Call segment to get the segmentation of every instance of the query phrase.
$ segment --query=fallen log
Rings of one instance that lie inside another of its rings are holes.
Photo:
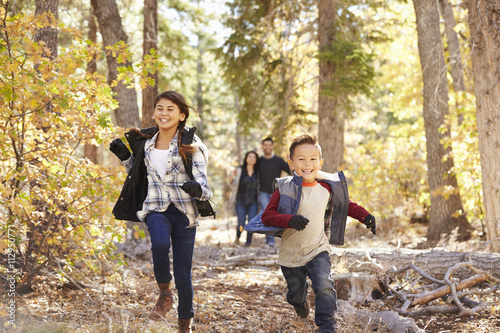
[[[451,288],[447,285],[439,288],[421,296],[413,300],[411,304],[412,306],[424,304],[436,299],[442,297],[451,293]],[[483,274],[478,274],[462,281],[456,286],[456,290],[459,291],[464,289],[469,288],[479,283],[487,280],[487,276]]]
[[[374,329],[380,331],[387,331],[397,333],[422,333],[426,331],[420,329],[412,318],[406,318],[399,316],[397,312],[391,311],[372,312],[358,309],[347,302],[342,300],[338,300],[338,313],[342,321],[351,321],[355,318],[355,322],[362,325],[365,329],[370,328],[371,332]]]
[[[250,254],[231,256],[227,257],[217,263],[217,266],[225,266],[223,267],[231,266],[235,267],[244,266],[278,266],[277,262],[278,256],[277,254],[271,254],[264,256],[257,256],[253,253],[248,253]]]
[[[371,262],[376,263],[390,269],[407,266],[413,263],[421,269],[427,272],[437,279],[443,279],[449,267],[457,263],[467,261],[470,256],[473,265],[478,268],[491,274],[496,277],[500,277],[500,253],[495,253],[477,252],[473,253],[461,252],[453,252],[433,249],[429,250],[393,249],[386,248],[366,249],[339,248],[333,248],[331,255],[331,259],[333,267],[337,265],[344,266],[349,272],[364,272],[371,271],[366,265],[361,263]],[[461,279],[469,278],[475,274],[466,268],[461,268],[454,273],[454,277]]]

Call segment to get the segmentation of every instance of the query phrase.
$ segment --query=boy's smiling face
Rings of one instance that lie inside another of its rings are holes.
[[[315,181],[315,177],[317,173],[321,168],[323,164],[318,147],[312,144],[302,144],[295,147],[293,154],[294,155],[289,157],[292,159],[288,161],[291,170],[294,170],[297,175],[303,177],[303,182],[310,183]]]

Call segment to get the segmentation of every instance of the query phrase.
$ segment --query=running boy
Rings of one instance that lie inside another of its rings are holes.
[[[321,148],[314,136],[305,134],[294,139],[289,149],[289,165],[294,175],[275,180],[275,190],[267,207],[262,215],[262,221],[265,225],[285,228],[282,237],[278,260],[287,283],[287,301],[294,306],[296,312],[302,319],[309,315],[309,304],[307,300],[308,285],[305,278],[310,277],[315,295],[315,321],[320,333],[335,333],[335,321],[334,314],[337,309],[336,293],[333,281],[330,277],[330,244],[343,245],[346,217],[350,216],[365,224],[375,235],[376,227],[375,217],[361,206],[349,200],[346,181],[343,173],[329,174],[320,171],[323,163]]]

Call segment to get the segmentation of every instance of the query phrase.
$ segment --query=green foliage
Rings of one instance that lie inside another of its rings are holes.
[[[109,122],[108,110],[116,108],[116,103],[112,98],[112,93],[103,76],[86,74],[84,68],[93,55],[102,56],[91,42],[79,40],[78,33],[68,31],[74,38],[70,46],[60,49],[58,58],[51,61],[43,56],[43,45],[32,42],[36,29],[58,25],[51,16],[35,17],[28,15],[19,15],[12,17],[5,15],[5,8],[0,8],[0,61],[3,67],[0,73],[0,148],[2,155],[0,162],[0,213],[4,229],[13,226],[18,240],[17,248],[19,261],[17,275],[19,292],[29,291],[36,275],[56,269],[62,278],[76,266],[85,269],[99,270],[98,262],[112,257],[113,241],[120,240],[125,230],[121,222],[114,221],[110,211],[110,204],[116,199],[123,176],[112,168],[95,165],[86,159],[78,157],[77,150],[84,144],[100,144],[115,136],[116,131]]]
[[[320,62],[329,62],[335,67],[335,74],[332,80],[327,86],[323,93],[334,96],[350,96],[362,93],[370,97],[374,80],[375,72],[372,64],[374,59],[373,55],[366,52],[356,43],[342,40],[335,40],[329,48],[324,49],[319,52],[318,57]]]
[[[335,68],[334,77],[325,93],[338,96],[349,105],[350,98],[359,94],[371,94],[374,76],[373,55],[362,47],[360,36],[367,32],[362,29],[361,21],[352,9],[352,1],[345,1],[337,3],[336,39],[330,48],[318,51],[317,32],[317,22],[318,10],[316,2],[305,0],[292,2],[266,1],[235,1],[230,4],[231,14],[225,23],[231,30],[231,34],[219,51],[220,56],[225,59],[224,66],[225,77],[234,89],[241,105],[239,116],[243,133],[247,134],[250,128],[264,126],[277,141],[276,148],[279,154],[286,154],[287,138],[303,131],[313,131],[317,118],[316,114],[318,67],[318,61],[331,61]]]

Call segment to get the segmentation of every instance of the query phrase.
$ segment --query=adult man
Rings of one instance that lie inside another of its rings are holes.
[[[281,172],[284,171],[289,174],[291,174],[288,164],[281,158],[275,155],[274,154],[274,141],[269,137],[262,140],[262,150],[264,155],[259,158],[260,187],[259,190],[259,203],[261,210],[264,210],[268,204],[274,191],[273,184],[274,179],[281,177]],[[266,244],[274,248],[274,236],[270,235],[266,235]]]

